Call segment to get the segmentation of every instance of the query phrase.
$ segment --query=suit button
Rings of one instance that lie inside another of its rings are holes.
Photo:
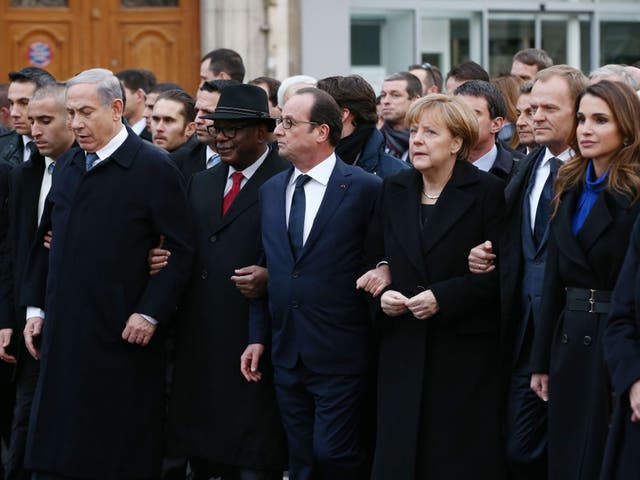
[[[584,337],[583,342],[585,346],[589,346],[592,342],[592,340],[591,336],[588,336],[588,335]]]
[[[298,271],[294,271],[292,274],[292,278],[296,279],[299,278],[299,273]]]
[[[561,337],[561,341],[563,344],[567,344],[569,342],[569,338],[568,335],[569,334],[563,333]]]
[[[205,270],[204,269],[201,273],[201,277],[203,280],[207,278],[208,276],[208,272]]]
[[[291,303],[291,307],[295,309],[299,307],[299,305],[297,301],[294,301]]]
[[[212,235],[209,239],[211,243],[215,243],[217,241],[217,237],[216,235]]]

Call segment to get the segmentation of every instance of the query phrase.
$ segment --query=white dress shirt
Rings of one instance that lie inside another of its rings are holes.
[[[553,155],[548,148],[545,148],[544,156],[538,167],[534,173],[535,177],[534,184],[530,192],[529,198],[530,208],[530,218],[532,233],[535,226],[535,219],[539,200],[550,171],[550,167],[549,160],[554,157],[561,161],[563,163],[570,159],[575,153],[569,148],[558,155]]]
[[[305,199],[305,216],[303,234],[303,245],[305,244],[310,232],[326,191],[327,185],[336,163],[336,155],[332,153],[329,157],[321,162],[306,173],[311,179],[304,185]],[[304,173],[295,168],[287,186],[285,199],[286,203],[286,221],[288,226],[289,217],[296,179]]]
[[[498,151],[497,146],[494,144],[492,148],[485,154],[472,163],[479,169],[485,172],[489,172],[489,171],[493,166],[497,157]]]
[[[33,142],[32,138],[26,135],[22,135],[23,147],[23,161],[25,162],[29,160],[31,156],[31,151],[28,144]]]
[[[262,155],[251,165],[242,170],[243,177],[240,188],[242,189],[250,178],[254,175],[258,168],[262,165],[269,153],[269,148],[267,147],[263,155]],[[238,172],[234,167],[230,165],[228,171],[227,181],[225,187],[224,192],[224,196],[231,190],[233,183],[232,177],[233,173]]]
[[[51,186],[52,177],[52,173],[49,168],[55,161],[49,157],[45,157],[45,167],[42,178],[39,196],[38,207],[38,225],[39,225],[43,211],[45,200]]]
[[[207,145],[206,150],[206,169],[209,169],[218,164],[221,160],[219,154],[213,150],[210,146]]]
[[[146,120],[143,116],[139,121],[129,127],[138,135],[139,137],[146,127]]]

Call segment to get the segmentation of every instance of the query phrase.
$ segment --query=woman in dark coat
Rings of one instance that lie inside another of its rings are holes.
[[[379,206],[384,242],[384,253],[394,281],[381,298],[382,309],[387,316],[382,322],[378,382],[378,426],[373,478],[383,480],[503,478],[499,414],[498,349],[499,311],[497,271],[481,275],[469,274],[467,259],[470,249],[488,238],[495,242],[503,209],[503,182],[495,177],[479,170],[467,162],[468,152],[477,139],[478,125],[474,112],[457,98],[433,94],[418,100],[409,111],[411,157],[415,169],[385,179]]]
[[[640,102],[634,91],[621,83],[603,81],[588,87],[578,100],[577,119],[574,148],[578,153],[560,169],[555,187],[554,214],[551,224],[541,310],[541,327],[536,331],[533,348],[531,388],[548,403],[548,466],[550,479],[595,479],[599,477],[608,429],[611,406],[610,385],[603,357],[602,344],[607,315],[610,309],[610,296],[621,268],[632,227],[640,211],[640,178],[638,174],[640,166],[640,133],[637,122],[640,117]]]

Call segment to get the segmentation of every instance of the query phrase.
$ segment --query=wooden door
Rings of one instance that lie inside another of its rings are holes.
[[[45,68],[57,78],[63,80],[84,69],[96,67],[109,68],[115,72],[126,68],[145,68],[154,72],[159,81],[176,82],[192,93],[198,85],[200,50],[199,0],[0,0],[0,59],[0,82],[7,82],[6,72],[31,65]]]

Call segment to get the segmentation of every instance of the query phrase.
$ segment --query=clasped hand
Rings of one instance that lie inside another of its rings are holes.
[[[411,311],[414,317],[421,320],[429,318],[438,313],[439,309],[438,303],[432,291],[428,290],[422,292],[410,298],[408,298],[401,293],[393,290],[389,290],[384,293],[381,298],[381,305],[383,312],[389,316],[398,316]]]

